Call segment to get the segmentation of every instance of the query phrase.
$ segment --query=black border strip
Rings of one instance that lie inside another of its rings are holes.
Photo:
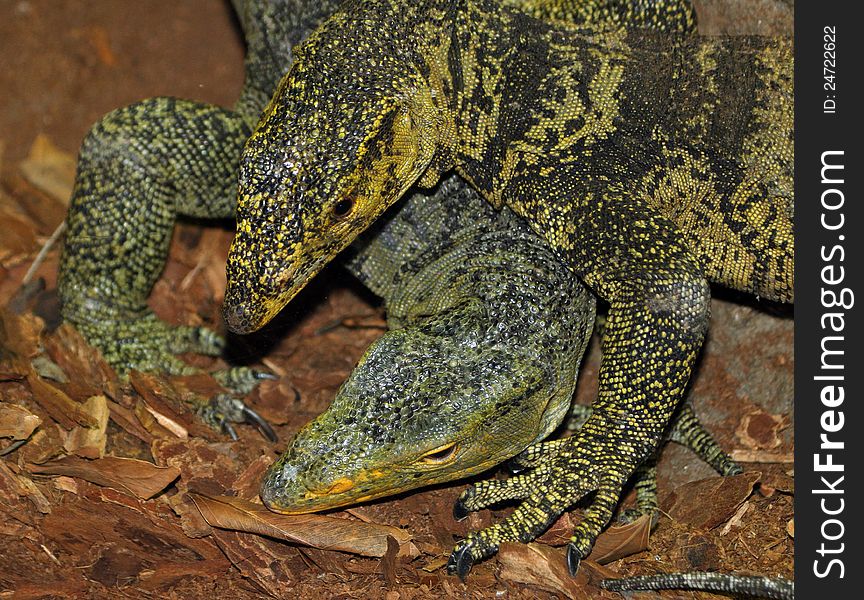
[[[864,336],[858,303],[864,301],[862,278],[864,216],[860,210],[864,172],[861,161],[864,101],[860,79],[864,70],[864,29],[854,14],[857,2],[812,1],[795,3],[795,194],[796,198],[795,415],[795,548],[796,598],[858,598],[862,565],[862,477],[864,426],[862,411],[864,364],[859,349]],[[829,443],[823,446],[822,434]]]

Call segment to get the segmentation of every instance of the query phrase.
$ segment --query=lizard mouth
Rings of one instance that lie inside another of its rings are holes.
[[[401,491],[392,491],[390,486],[376,486],[371,483],[386,477],[385,472],[375,469],[371,471],[363,471],[352,476],[342,476],[334,480],[318,484],[307,481],[300,472],[307,470],[293,465],[289,467],[279,466],[271,469],[265,477],[260,493],[260,497],[264,505],[271,511],[283,514],[302,514],[325,511],[362,502]],[[373,489],[377,487],[382,487],[377,493]]]
[[[229,284],[223,304],[223,316],[229,331],[240,334],[248,334],[261,328],[276,316],[304,286],[316,271],[309,273],[307,269],[301,270],[296,262],[286,268],[273,279],[273,294],[262,294],[253,292],[251,283]]]

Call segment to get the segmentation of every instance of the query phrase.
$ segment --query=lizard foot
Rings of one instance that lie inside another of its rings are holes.
[[[182,361],[176,355],[182,353],[191,353],[218,357],[223,351],[226,344],[225,338],[208,327],[171,326],[161,320],[149,310],[121,318],[113,313],[98,319],[76,319],[66,315],[88,342],[100,350],[104,358],[121,377],[125,377],[132,369],[146,372],[162,372],[171,375],[189,375],[198,373],[202,371]],[[247,394],[263,380],[276,378],[271,373],[247,367],[235,367],[216,371],[211,374],[223,386],[238,394]]]
[[[279,377],[269,372],[247,367],[233,367],[228,369],[215,371],[211,374],[222,386],[238,394],[243,395],[248,394],[264,380],[275,380]]]
[[[98,348],[107,362],[123,377],[132,369],[149,372],[160,371],[175,375],[193,374],[200,371],[178,359],[175,354],[188,352],[212,356],[220,355],[225,346],[225,338],[205,327],[171,326],[163,322],[154,314],[148,311],[125,319],[113,318],[87,320],[69,319],[90,344]]]
[[[228,394],[217,394],[208,402],[201,405],[197,411],[202,420],[213,428],[224,432],[234,440],[239,439],[233,425],[235,423],[246,423],[255,427],[268,440],[275,443],[278,439],[270,424],[241,400]]]
[[[112,310],[100,318],[76,319],[66,315],[88,342],[99,349],[107,362],[124,378],[133,370],[148,372],[162,372],[171,375],[193,375],[202,371],[182,361],[175,355],[181,353],[193,353],[211,356],[219,356],[227,344],[222,336],[207,327],[170,326],[150,311],[137,312],[121,318]],[[211,428],[227,433],[232,439],[238,439],[232,423],[248,423],[253,425],[270,441],[276,441],[275,433],[268,423],[240,400],[227,394],[218,394],[211,399],[192,403],[196,411]],[[214,371],[210,374],[224,387],[234,393],[244,395],[252,391],[262,380],[276,379],[275,374],[243,366]]]
[[[465,490],[454,507],[454,517],[463,518],[470,512],[508,501],[521,501],[512,514],[502,521],[482,530],[471,533],[455,547],[448,562],[447,571],[464,579],[474,563],[489,557],[498,551],[500,544],[507,541],[530,542],[543,533],[565,510],[590,493],[595,493],[582,520],[575,529],[568,546],[568,566],[574,575],[581,559],[590,553],[595,539],[611,518],[628,473],[610,457],[606,443],[591,441],[578,434],[569,438],[534,445],[525,450],[514,462],[532,470],[503,480],[489,480],[481,482]]]

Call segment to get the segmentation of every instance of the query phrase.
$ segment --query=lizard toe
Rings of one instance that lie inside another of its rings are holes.
[[[274,442],[278,439],[270,424],[241,400],[229,394],[218,394],[198,407],[197,412],[202,419],[211,427],[228,435],[234,440],[239,439],[233,424],[242,423],[253,425],[268,441]]]
[[[461,521],[467,518],[471,512],[465,505],[461,498],[454,503],[453,510],[453,518],[457,521]]]
[[[240,395],[244,395],[249,393],[264,380],[275,380],[279,378],[270,372],[243,366],[211,372],[211,374],[221,385],[235,393]]]
[[[470,512],[476,511],[509,500],[521,500],[527,498],[531,493],[531,485],[534,474],[525,474],[511,477],[503,480],[495,479],[482,481],[470,487],[463,492],[454,508],[454,518],[457,508],[466,516]]]
[[[464,581],[472,568],[474,563],[471,551],[472,544],[470,540],[463,540],[453,550],[448,560],[447,567],[447,573],[450,575],[457,575],[460,579]]]
[[[577,574],[582,558],[580,552],[573,543],[569,543],[567,547],[566,556],[566,562],[568,570],[571,576],[575,576]]]
[[[170,341],[169,346],[171,351],[177,353],[187,352],[211,356],[219,356],[226,346],[225,338],[208,327],[180,326],[170,330]]]

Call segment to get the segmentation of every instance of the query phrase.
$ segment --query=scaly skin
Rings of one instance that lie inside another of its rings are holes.
[[[338,5],[336,1],[275,0],[271,2],[238,2],[234,3],[247,39],[246,80],[241,97],[234,110],[173,98],[150,98],[108,114],[90,130],[82,145],[74,189],[67,220],[68,228],[59,276],[63,318],[72,323],[121,375],[133,369],[183,374],[196,371],[174,355],[183,351],[219,355],[224,347],[224,338],[208,328],[171,327],[155,317],[145,303],[152,287],[164,267],[173,226],[179,214],[203,218],[233,218],[236,208],[237,167],[242,148],[270,95],[292,59],[291,48]],[[248,368],[237,368],[216,374],[225,384],[238,391],[250,390],[264,374]]]
[[[208,327],[173,327],[156,318],[145,302],[165,263],[174,223],[178,216],[221,219],[235,216],[237,167],[242,148],[267,100],[292,59],[291,48],[336,7],[337,1],[276,0],[264,2],[236,0],[235,5],[247,40],[246,83],[234,110],[173,98],[153,98],[113,111],[92,127],[82,145],[67,221],[68,226],[58,280],[63,318],[72,323],[122,377],[133,369],[185,374],[198,371],[174,355],[185,352],[219,355],[226,340]],[[271,428],[238,399],[224,393],[196,407],[205,421],[235,437],[231,421],[247,421],[257,426],[267,437],[274,438]],[[273,375],[244,366],[212,373],[225,386],[240,394],[250,391],[260,380]]]
[[[246,145],[241,162],[237,233],[229,257],[224,315],[232,330],[247,333],[265,324],[319,270],[416,182],[428,186],[453,167],[496,207],[506,205],[530,224],[566,265],[610,305],[597,403],[584,428],[528,476],[486,490],[469,509],[507,499],[523,500],[510,518],[468,537],[455,551],[454,570],[464,574],[472,563],[494,553],[502,541],[531,539],[572,503],[594,491],[594,497],[567,550],[573,572],[613,513],[624,481],[653,452],[684,391],[708,324],[709,280],[777,301],[793,301],[792,180],[792,56],[789,41],[746,38],[696,38],[637,31],[596,30],[544,23],[485,0],[351,0],[296,49],[296,59]]]
[[[508,210],[497,212],[452,176],[430,196],[415,195],[355,250],[348,266],[369,288],[385,299],[391,329],[369,347],[327,411],[299,431],[281,458],[269,468],[261,492],[262,501],[274,511],[295,514],[330,509],[477,474],[518,454],[513,464],[522,470],[535,468],[557,453],[567,440],[538,444],[558,426],[570,407],[578,367],[594,324],[595,299],[529,228]],[[685,404],[675,422],[669,437],[690,447],[724,475],[741,470],[716,444]],[[637,515],[657,511],[654,465],[648,465],[638,483]],[[471,500],[502,481],[492,479],[474,486]],[[464,497],[454,512],[465,517],[470,500]],[[581,416],[591,411],[585,407],[578,407]]]
[[[391,330],[374,342],[339,391],[329,409],[300,431],[284,454],[269,470],[260,494],[266,506],[279,512],[298,513],[323,510],[476,474],[499,464],[549,435],[561,422],[570,405],[579,364],[594,324],[594,298],[553,255],[542,241],[509,212],[499,214],[453,176],[430,197],[414,196],[348,264],[371,289],[385,298]]]
[[[770,578],[758,576],[745,576],[716,573],[696,572],[694,573],[674,573],[603,580],[600,584],[606,589],[622,592],[629,591],[683,589],[732,594],[736,597],[761,598],[776,600],[794,600],[794,583],[783,578]]]
[[[233,214],[231,187],[241,146],[257,115],[291,58],[290,48],[330,9],[325,2],[310,6],[288,1],[268,4],[249,2],[236,7],[249,42],[246,88],[234,111],[168,98],[150,99],[110,114],[91,131],[82,150],[60,280],[65,314],[121,373],[132,368],[186,373],[190,368],[173,357],[179,351],[219,352],[224,341],[207,328],[170,328],[146,310],[145,298],[162,268],[176,214],[221,218]],[[513,239],[503,231],[521,227],[512,216],[497,216],[474,200],[471,193],[453,177],[438,192],[449,212],[445,222],[433,219],[437,209],[425,199],[414,200],[400,212],[397,223],[357,251],[351,267],[365,283],[390,300],[392,323],[408,319],[414,324],[401,333],[388,334],[376,347],[384,354],[400,339],[416,351],[417,372],[427,374],[422,388],[427,394],[449,380],[450,361],[427,361],[433,338],[438,341],[437,351],[465,359],[466,348],[457,343],[478,330],[495,333],[496,319],[479,318],[468,309],[483,304],[477,297],[467,306],[441,307],[435,319],[418,316],[420,301],[432,289],[427,277],[447,262],[439,253],[465,259],[452,246],[456,239],[475,260],[485,285],[453,275],[451,297],[469,299],[483,291],[487,300],[508,298],[506,264],[529,270],[522,283],[537,277],[537,285],[525,291],[532,297],[561,277],[561,267],[552,265],[548,252],[525,230]],[[509,313],[495,313],[507,327],[506,353],[477,352],[473,359],[480,368],[473,379],[461,369],[463,384],[487,391],[478,398],[465,398],[464,411],[445,410],[440,432],[458,432],[463,448],[447,461],[426,459],[424,475],[446,468],[445,480],[460,477],[512,455],[553,428],[566,406],[594,302],[578,283],[569,278],[559,287],[572,310],[567,319],[555,322],[552,297],[539,297],[549,328],[527,338],[522,349],[513,336],[514,321]],[[674,23],[693,23],[687,6],[666,10],[675,3],[650,2],[635,17],[614,4],[578,4],[586,13],[559,12],[564,4],[547,3],[534,8],[535,14],[574,19],[573,14],[612,14],[611,20],[627,17],[653,24],[652,10]],[[478,432],[484,418],[500,429],[494,409],[508,404],[533,412],[534,417],[493,438],[483,438],[493,447],[480,445],[459,430]],[[390,354],[377,371],[367,362],[350,380],[368,383],[367,399],[386,381],[380,376],[406,364],[399,355]],[[656,510],[656,486],[650,467],[637,484],[641,512]],[[708,458],[724,458],[698,423],[688,424],[694,448]],[[456,326],[451,336],[423,337],[419,345],[404,336],[431,322]],[[432,482],[416,473],[411,483],[377,479],[377,496]],[[519,457],[521,466],[530,468],[556,446],[535,444]],[[405,458],[391,448],[379,458],[392,465]],[[580,331],[571,338],[548,336],[568,328]],[[423,401],[450,406],[441,392]],[[485,232],[487,219],[497,222],[498,236]],[[552,357],[550,348],[563,347],[568,350]],[[525,387],[532,376],[540,382],[536,388]],[[427,237],[433,224],[437,224],[436,237]],[[336,425],[347,427],[344,413]],[[396,397],[399,409],[409,404]],[[444,367],[429,373],[430,364]],[[537,364],[547,368],[538,377]],[[502,244],[508,249],[496,258]],[[365,408],[348,404],[356,412]],[[314,469],[305,476],[312,481]]]
[[[89,342],[100,349],[108,363],[123,376],[133,369],[183,374],[197,371],[174,355],[186,352],[219,355],[225,346],[224,338],[208,327],[173,327],[159,320],[146,305],[147,297],[163,268],[175,220],[180,215],[202,218],[232,218],[236,209],[237,165],[243,146],[277,84],[293,60],[291,49],[336,8],[338,1],[305,2],[301,0],[234,1],[247,42],[246,83],[234,110],[173,98],[152,98],[112,112],[93,127],[82,144],[74,192],[70,202],[68,228],[59,279],[63,318],[74,324]],[[589,18],[618,22],[626,18],[645,23],[658,19],[693,24],[692,8],[675,0],[642,0],[635,16],[618,0],[506,0],[510,4],[529,8],[540,17],[582,20]],[[236,391],[246,392],[267,374],[243,367],[215,373],[218,379]],[[233,410],[231,406],[219,406],[216,420]]]

